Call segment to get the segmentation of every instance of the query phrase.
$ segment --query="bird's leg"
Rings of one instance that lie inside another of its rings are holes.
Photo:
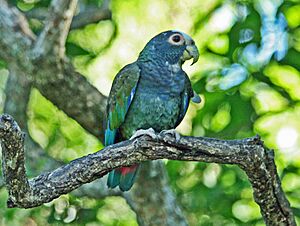
[[[141,136],[146,135],[152,138],[152,139],[156,139],[157,137],[153,128],[150,128],[145,130],[143,129],[138,130],[131,136],[130,140],[132,140]]]
[[[177,141],[179,141],[181,136],[180,135],[175,129],[171,129],[169,130],[163,130],[159,133],[163,135],[167,135],[167,134],[172,136],[175,137],[176,142]]]

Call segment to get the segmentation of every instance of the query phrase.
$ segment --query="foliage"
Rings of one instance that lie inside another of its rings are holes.
[[[89,25],[79,30],[70,31],[67,46],[67,51],[78,71],[85,75],[102,93],[108,94],[112,79],[121,67],[135,60],[139,52],[152,36],[164,30],[173,29],[182,30],[191,35],[200,49],[201,55],[198,63],[191,67],[185,65],[185,69],[191,77],[194,89],[202,95],[203,103],[199,106],[192,104],[185,119],[178,129],[183,134],[231,139],[240,138],[257,134],[261,135],[267,146],[275,150],[276,161],[284,189],[300,223],[300,125],[299,121],[300,111],[300,19],[299,14],[300,2],[296,0],[252,1],[189,0],[179,1],[147,0],[143,1],[133,0],[113,0],[111,4],[113,19]],[[251,188],[246,176],[238,167],[189,162],[166,161],[171,184],[184,210],[190,225],[263,225],[259,209],[253,200]],[[6,192],[0,189],[0,225],[46,225],[50,224],[93,225],[137,225],[134,214],[121,198],[108,198],[104,200],[78,199],[70,195],[64,196],[49,204],[30,210],[9,210],[5,208]],[[33,90],[28,111],[30,132],[33,138],[43,146],[51,156],[64,161],[69,161],[86,153],[99,150],[102,146],[96,139],[85,132],[79,125],[57,109],[39,94],[38,90]],[[38,1],[15,0],[11,2],[24,11],[48,6],[49,1]],[[0,62],[0,95],[2,98],[6,71],[4,62]],[[38,22],[32,20],[31,25],[39,32]],[[101,1],[84,1],[93,4],[101,4]]]

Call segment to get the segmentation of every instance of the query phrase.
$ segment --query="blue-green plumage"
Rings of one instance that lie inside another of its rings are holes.
[[[107,128],[105,132],[105,146],[130,138],[137,130],[152,128],[157,132],[175,128],[182,120],[187,110],[190,99],[194,96],[188,77],[181,67],[184,61],[193,58],[195,63],[198,58],[198,51],[192,39],[187,35],[181,32],[175,31],[167,31],[161,33],[150,40],[141,53],[137,61],[124,67],[117,75],[113,83],[111,91],[108,99],[107,114]],[[124,191],[129,190],[133,184],[138,167],[138,165],[128,167],[124,167],[115,170],[110,173],[107,183],[109,187],[113,188],[119,185],[120,189]]]

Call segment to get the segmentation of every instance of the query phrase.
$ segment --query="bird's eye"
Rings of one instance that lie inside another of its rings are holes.
[[[174,35],[172,38],[172,40],[176,43],[180,42],[181,38],[179,35]]]
[[[170,36],[168,42],[173,45],[180,45],[184,44],[184,39],[182,35],[178,34],[174,34]]]

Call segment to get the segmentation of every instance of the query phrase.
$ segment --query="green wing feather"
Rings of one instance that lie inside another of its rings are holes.
[[[193,91],[190,81],[187,76],[186,73],[185,75],[187,78],[185,84],[185,88],[182,94],[181,95],[181,103],[179,115],[176,124],[177,127],[183,119],[187,111],[189,104],[190,99],[192,98],[194,94]]]
[[[116,138],[119,128],[125,120],[126,114],[133,100],[140,76],[140,70],[137,64],[133,63],[124,67],[117,75],[113,83],[108,100],[107,111],[107,127],[105,133],[105,146],[115,143]],[[107,183],[108,187],[113,188],[119,185],[121,190],[124,191],[129,190],[133,184],[136,173],[138,167],[139,166],[135,165],[130,167],[123,167],[119,169],[116,169],[109,173]]]
[[[135,92],[140,76],[140,69],[136,63],[132,63],[124,67],[116,76],[112,85],[108,100],[107,111],[107,121],[105,135],[105,146],[113,144],[115,142],[116,134],[118,129],[125,120],[126,114],[134,97]]]

